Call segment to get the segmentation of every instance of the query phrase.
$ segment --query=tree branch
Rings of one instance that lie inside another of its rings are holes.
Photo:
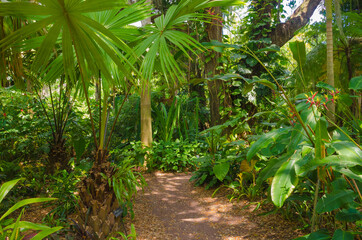
[[[286,22],[278,24],[275,28],[270,34],[270,37],[273,43],[281,47],[287,42],[294,36],[294,32],[306,25],[313,14],[318,5],[320,4],[321,0],[304,0],[302,4],[298,7]]]

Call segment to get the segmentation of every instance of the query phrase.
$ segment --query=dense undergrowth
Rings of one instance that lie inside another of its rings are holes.
[[[120,180],[119,190],[120,198],[124,200],[124,215],[132,214],[132,200],[138,186],[144,186],[141,170],[183,171],[193,171],[192,181],[198,186],[215,189],[226,188],[230,189],[229,200],[237,200],[246,198],[261,204],[274,203],[275,207],[270,213],[280,213],[289,219],[299,219],[302,228],[308,229],[313,223],[322,229],[311,235],[328,236],[328,231],[335,231],[333,236],[357,234],[360,230],[361,217],[360,212],[361,197],[360,192],[361,150],[358,144],[360,133],[358,122],[348,121],[341,127],[335,124],[331,130],[327,130],[327,119],[325,115],[324,102],[318,102],[324,95],[315,93],[298,95],[296,109],[302,121],[298,122],[296,114],[287,107],[283,99],[277,96],[273,100],[276,107],[273,111],[254,115],[259,123],[268,122],[266,131],[261,128],[250,128],[247,123],[247,114],[242,114],[222,124],[200,132],[195,137],[189,138],[182,135],[182,131],[197,132],[197,129],[182,129],[181,119],[177,119],[169,132],[175,136],[165,140],[163,135],[156,135],[152,148],[143,148],[140,141],[130,141],[121,137],[113,142],[114,149],[110,153],[109,159],[119,170],[116,178]],[[1,90],[3,113],[1,139],[2,156],[1,167],[1,177],[4,182],[9,179],[22,178],[22,184],[14,188],[3,201],[2,212],[19,201],[19,197],[45,197],[58,198],[43,206],[51,206],[52,210],[42,220],[50,226],[62,226],[69,230],[69,216],[73,215],[78,205],[77,185],[92,167],[90,142],[88,137],[83,135],[74,140],[74,134],[78,134],[79,130],[70,129],[63,135],[67,141],[66,150],[69,156],[69,170],[56,169],[51,175],[47,169],[49,148],[49,139],[51,134],[39,107],[31,94],[26,95],[16,90]],[[82,119],[82,107],[76,107],[71,114],[73,123],[84,125],[81,129],[87,129],[86,123]],[[238,127],[243,130],[247,129],[260,131],[260,135],[239,135]],[[328,98],[338,100],[325,84],[319,93],[326,92]],[[157,117],[165,118],[173,111],[174,105],[163,107],[165,114]],[[156,125],[156,131],[169,131],[161,128],[171,127],[163,124]],[[231,133],[222,135],[222,131],[232,126]],[[309,136],[304,132],[302,123],[306,125]],[[125,104],[131,106],[134,101],[130,101]],[[168,119],[154,119],[160,122]],[[120,135],[127,136],[123,130]],[[318,185],[319,193],[315,192]],[[69,232],[63,230],[63,235]],[[11,102],[19,103],[14,106]]]

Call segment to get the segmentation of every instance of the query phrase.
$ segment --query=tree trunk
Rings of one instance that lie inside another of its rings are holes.
[[[142,142],[144,146],[150,147],[152,144],[153,139],[152,138],[152,128],[151,107],[151,93],[149,84],[149,80],[142,84],[144,84],[141,90],[141,98],[140,102],[141,114],[141,142]]]
[[[326,22],[327,42],[327,83],[332,86],[334,86],[334,76],[333,55],[333,42],[332,21],[332,0],[325,0],[326,14]],[[332,120],[331,121],[335,122],[335,105],[331,100],[327,105],[329,111],[327,111],[327,117]]]
[[[153,139],[152,138],[152,127],[151,106],[151,92],[150,79],[145,79],[146,82],[142,82],[141,91],[140,107],[141,111],[141,141],[144,146],[150,147],[152,144]],[[149,18],[142,21],[141,22],[142,26],[144,26],[151,23],[151,18]],[[147,0],[145,1],[151,4],[152,2],[151,0]]]
[[[79,192],[81,201],[79,201],[78,213],[76,217],[77,224],[76,226],[80,239],[98,240],[105,239],[110,236],[115,236],[114,234],[121,228],[121,219],[115,215],[115,213],[119,207],[119,203],[115,196],[113,187],[109,184],[107,179],[111,179],[114,174],[115,170],[106,159],[108,157],[100,151],[96,156],[95,162],[103,162],[99,165],[97,165],[92,168],[89,173],[89,177],[83,178]]]
[[[212,81],[208,81],[207,84],[209,92],[210,110],[210,121],[211,119],[210,125],[213,126],[220,124],[220,111],[219,113],[220,100],[219,93],[222,86],[222,80],[214,80]],[[216,7],[212,8],[211,7],[209,12],[215,16],[210,23],[206,23],[206,30],[208,34],[208,41],[216,40],[217,41],[222,42],[222,28],[221,15],[221,11],[220,7]],[[210,51],[209,54],[211,54],[211,59],[205,63],[205,76],[208,77],[218,74],[219,72],[217,69],[218,64],[218,60],[220,56],[220,52]]]

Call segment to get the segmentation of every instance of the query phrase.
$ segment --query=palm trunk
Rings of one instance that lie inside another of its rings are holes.
[[[113,187],[108,183],[108,179],[112,179],[115,170],[107,161],[107,153],[98,151],[96,162],[102,162],[102,163],[93,167],[89,173],[89,177],[83,179],[81,185],[79,192],[80,197],[78,213],[76,217],[78,231],[81,238],[82,239],[98,240],[105,239],[120,229],[121,224],[121,220],[115,216],[116,209],[120,206],[114,193]]]
[[[151,98],[150,79],[146,79],[142,84],[141,89],[141,95],[140,93],[141,98],[140,102],[141,116],[141,141],[144,146],[150,147],[152,144],[153,139],[152,138],[152,127],[151,106]],[[141,22],[142,26],[144,26],[151,23],[151,18],[149,18],[142,21]],[[151,4],[152,2],[151,0],[147,0],[145,1]]]
[[[221,80],[215,80],[211,81],[208,81],[207,85],[209,90],[210,110],[210,114],[211,126],[216,126],[214,125],[220,124],[220,114],[219,110],[220,100],[219,95],[222,84]],[[222,23],[220,22],[221,12],[220,7],[209,8],[211,13],[216,16],[211,22],[206,24],[206,30],[208,34],[208,41],[215,40],[222,42]],[[218,65],[218,60],[220,56],[220,52],[214,52],[214,51],[210,53],[214,55],[209,61],[205,63],[205,73],[206,77],[218,74],[216,69]]]
[[[142,142],[144,146],[150,147],[152,144],[152,128],[151,107],[151,96],[150,91],[149,80],[147,80],[142,88],[141,93],[141,142]]]
[[[326,14],[326,23],[327,43],[327,83],[332,86],[334,86],[334,82],[333,55],[333,42],[332,21],[332,0],[325,0]],[[335,122],[335,105],[334,103],[330,101],[327,106],[329,110],[327,113],[327,117],[332,121]]]

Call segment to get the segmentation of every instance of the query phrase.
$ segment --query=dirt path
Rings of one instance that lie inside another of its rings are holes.
[[[252,240],[267,239],[292,239],[302,234],[296,228],[296,224],[282,220],[279,215],[258,216],[259,212],[252,212],[255,206],[251,206],[243,209],[246,206],[247,202],[242,201],[230,203],[226,197],[221,194],[213,198],[211,196],[213,191],[208,191],[200,187],[195,187],[188,181],[192,174],[180,173],[165,173],[158,172],[151,174],[146,174],[145,178],[148,183],[148,186],[143,193],[139,192],[134,206],[135,216],[134,222],[139,240],[157,239],[164,240],[194,240],[198,239],[221,240],[231,240],[248,239]]]

